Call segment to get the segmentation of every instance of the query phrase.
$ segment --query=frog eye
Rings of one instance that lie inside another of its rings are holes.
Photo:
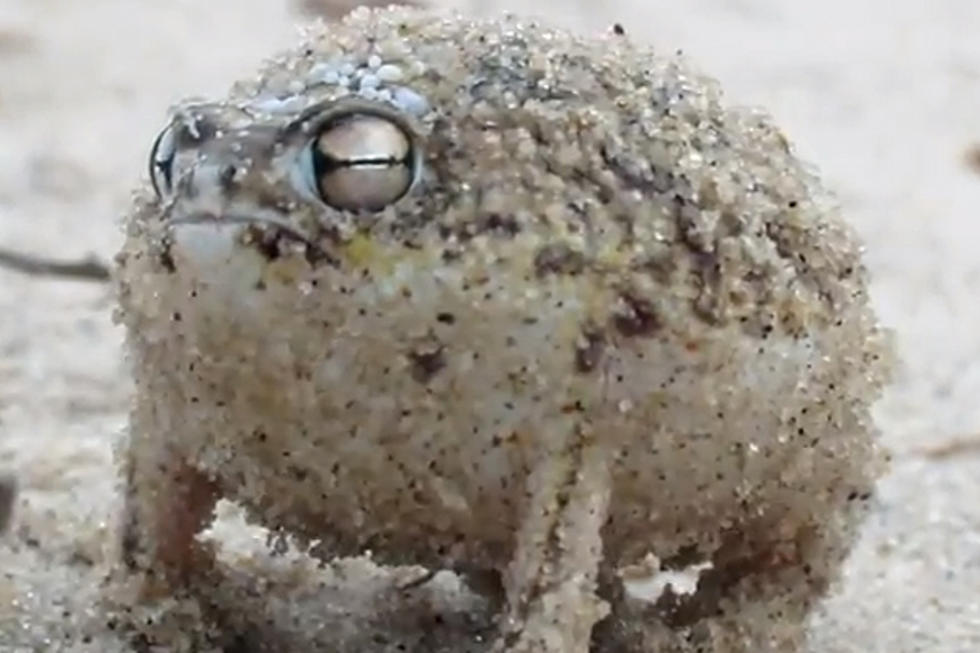
[[[149,160],[149,171],[151,182],[158,197],[165,198],[173,192],[173,167],[176,154],[176,142],[173,125],[169,125],[159,133],[153,144]]]
[[[314,191],[323,202],[337,209],[356,211],[379,211],[401,198],[409,191],[416,177],[417,163],[412,138],[402,126],[384,116],[363,112],[353,112],[336,116],[325,124],[310,144],[309,173]]]

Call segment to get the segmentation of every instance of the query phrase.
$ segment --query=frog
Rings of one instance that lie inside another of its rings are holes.
[[[498,606],[491,650],[512,653],[583,653],[602,650],[739,651],[795,650],[804,635],[806,617],[837,579],[869,507],[884,460],[871,410],[892,373],[892,344],[873,307],[862,241],[822,179],[765,111],[728,105],[718,83],[685,60],[628,37],[622,26],[586,35],[513,14],[478,18],[428,8],[359,8],[337,22],[316,24],[218,100],[191,98],[175,106],[151,148],[146,180],[135,193],[114,275],[135,395],[120,455],[124,500],[119,539],[121,564],[156,592],[178,592],[215,567],[215,554],[199,538],[222,498],[240,504],[252,522],[292,538],[326,561],[369,552],[378,563],[455,571]],[[647,564],[652,574],[690,574],[690,587],[671,581],[647,597],[630,588],[630,570]]]

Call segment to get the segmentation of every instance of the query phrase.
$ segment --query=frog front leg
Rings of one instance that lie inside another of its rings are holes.
[[[540,457],[528,480],[528,498],[524,519],[517,536],[514,558],[504,574],[508,611],[495,650],[510,653],[587,653],[593,626],[608,614],[608,604],[597,595],[597,578],[602,560],[601,529],[606,519],[610,497],[610,479],[606,452],[589,434],[579,432],[564,450],[548,452]]]
[[[197,534],[211,521],[216,503],[220,496],[217,484],[209,477],[195,468],[160,434],[138,434],[132,434],[125,453],[125,489],[121,544],[121,560],[130,572],[144,575],[144,593],[166,592],[188,584],[211,568],[214,554],[196,539]]]

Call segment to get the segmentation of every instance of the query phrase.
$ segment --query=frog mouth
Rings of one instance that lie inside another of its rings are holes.
[[[259,252],[267,259],[272,260],[292,255],[302,255],[312,267],[324,262],[336,266],[337,260],[315,239],[283,218],[266,212],[252,213],[229,212],[220,214],[208,213],[199,213],[167,219],[172,242],[183,241],[185,246],[192,245],[200,256],[208,256],[209,249],[224,258],[228,256],[233,245],[249,246]]]
[[[172,218],[167,222],[171,227],[178,228],[182,225],[209,225],[219,229],[225,225],[233,228],[245,225],[276,232],[282,236],[310,247],[317,247],[312,238],[307,235],[284,219],[270,215],[259,215],[236,213],[220,214],[199,213],[191,215]]]

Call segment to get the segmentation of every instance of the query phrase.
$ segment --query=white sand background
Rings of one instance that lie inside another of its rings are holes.
[[[666,52],[681,48],[702,68],[721,79],[731,102],[766,106],[786,129],[802,156],[818,165],[866,240],[874,297],[884,322],[896,329],[905,367],[878,410],[885,442],[895,453],[891,472],[881,481],[879,500],[841,582],[811,625],[809,653],[980,652],[980,446],[945,446],[980,434],[980,174],[965,164],[964,151],[980,139],[980,3],[975,0],[688,0],[607,0],[603,2],[471,2],[470,9],[486,13],[501,6],[534,11],[565,25],[598,32],[618,20],[634,36]],[[144,173],[146,153],[170,102],[188,95],[217,95],[275,48],[289,43],[297,17],[282,0],[0,0],[0,246],[71,258],[94,252],[109,259],[120,241],[117,220],[126,208],[129,191]],[[15,472],[21,485],[9,534],[0,535],[0,651],[134,651],[132,640],[109,629],[97,602],[118,503],[110,448],[124,426],[128,386],[106,286],[30,278],[0,270],[0,469]],[[330,590],[305,607],[318,627],[358,629],[357,610],[368,610],[390,580],[363,562],[336,571],[332,583],[357,573],[361,588],[344,599]],[[466,601],[432,592],[418,599],[431,609],[464,610]],[[242,552],[262,542],[233,524],[226,531]],[[236,559],[243,575],[266,564],[241,552]],[[313,650],[315,635],[304,645],[303,623],[292,650]],[[370,628],[410,629],[412,624],[387,622]],[[376,638],[361,650],[389,650]],[[262,600],[273,604],[275,585]]]

